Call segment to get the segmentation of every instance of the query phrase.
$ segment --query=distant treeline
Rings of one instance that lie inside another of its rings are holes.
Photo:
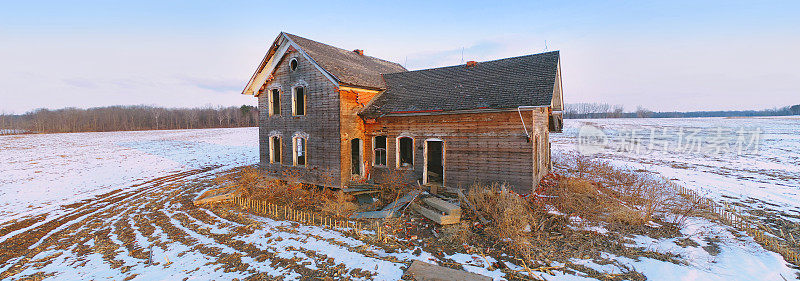
[[[255,106],[244,105],[240,107],[174,108],[166,108],[140,105],[138,106],[115,106],[91,108],[87,109],[67,108],[54,110],[38,109],[19,115],[0,114],[0,134],[25,133],[53,133],[121,131],[175,129],[216,128],[229,127],[246,127],[257,126],[258,120],[258,110]]]
[[[727,111],[704,111],[682,112],[655,112],[639,106],[634,112],[624,112],[622,105],[612,105],[600,103],[575,103],[565,105],[564,118],[576,119],[587,118],[679,118],[702,117],[737,117],[760,116],[777,116],[800,115],[800,104],[796,105],[779,108],[759,110]]]

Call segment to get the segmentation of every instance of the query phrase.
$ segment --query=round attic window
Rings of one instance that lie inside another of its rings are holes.
[[[298,62],[296,58],[292,58],[294,59],[291,59],[290,64],[290,69],[291,71],[295,71],[296,70],[298,66]]]

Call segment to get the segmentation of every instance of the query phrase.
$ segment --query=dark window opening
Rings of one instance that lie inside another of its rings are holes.
[[[280,91],[277,89],[273,89],[271,93],[271,100],[272,114],[275,115],[279,115],[281,114],[280,105]]]
[[[280,137],[276,136],[272,137],[272,162],[275,163],[281,163],[281,144]]]
[[[560,114],[554,114],[549,116],[548,125],[550,133],[551,132],[561,133],[563,130],[563,116]]]
[[[304,88],[302,87],[296,87],[295,90],[294,104],[295,106],[294,111],[294,115],[305,115],[305,101]]]
[[[377,165],[386,165],[386,158],[387,154],[386,143],[387,139],[386,136],[376,136],[374,139],[374,164]]]
[[[409,137],[403,137],[399,139],[399,167],[408,167],[413,166],[413,139]]]
[[[291,71],[295,71],[296,70],[298,66],[298,62],[297,59],[292,59],[290,62],[290,69]]]
[[[361,139],[351,139],[351,173],[354,175],[361,175]]]
[[[443,141],[427,141],[427,183],[434,183],[443,184]]]

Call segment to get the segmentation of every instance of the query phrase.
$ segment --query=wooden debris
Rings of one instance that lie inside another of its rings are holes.
[[[411,265],[404,275],[419,281],[487,281],[492,280],[492,278],[477,274],[431,264],[416,260]]]
[[[400,209],[405,204],[410,202],[419,195],[423,192],[418,190],[413,190],[404,196],[388,205],[384,208],[381,210],[386,211],[390,210],[392,211],[396,211]]]
[[[239,186],[233,186],[231,187],[227,187],[213,188],[208,190],[204,192],[193,201],[194,206],[199,206],[199,205],[226,201],[233,200],[235,196],[235,187]]]
[[[431,206],[436,210],[432,210],[415,203],[411,203],[411,207],[416,211],[427,218],[439,224],[443,225],[454,224],[460,222],[460,209],[456,205],[457,210],[449,210],[453,213],[448,213],[444,210],[440,209],[435,206]],[[427,200],[423,200],[424,203]]]
[[[460,207],[435,197],[424,198],[423,201],[424,203],[449,215],[461,216],[461,209]]]
[[[354,219],[375,218],[387,218],[391,217],[394,213],[393,211],[372,211],[368,212],[358,212],[351,215],[350,218]]]
[[[392,203],[388,205],[380,211],[362,212],[355,213],[350,216],[351,219],[372,218],[387,218],[396,215],[401,207],[410,202],[415,198],[423,192],[414,190]]]

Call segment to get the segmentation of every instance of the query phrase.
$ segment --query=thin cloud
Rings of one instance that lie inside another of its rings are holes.
[[[182,78],[183,81],[189,84],[199,88],[208,90],[219,93],[223,93],[228,94],[232,92],[236,92],[240,91],[243,87],[241,79],[224,79],[202,78]]]

